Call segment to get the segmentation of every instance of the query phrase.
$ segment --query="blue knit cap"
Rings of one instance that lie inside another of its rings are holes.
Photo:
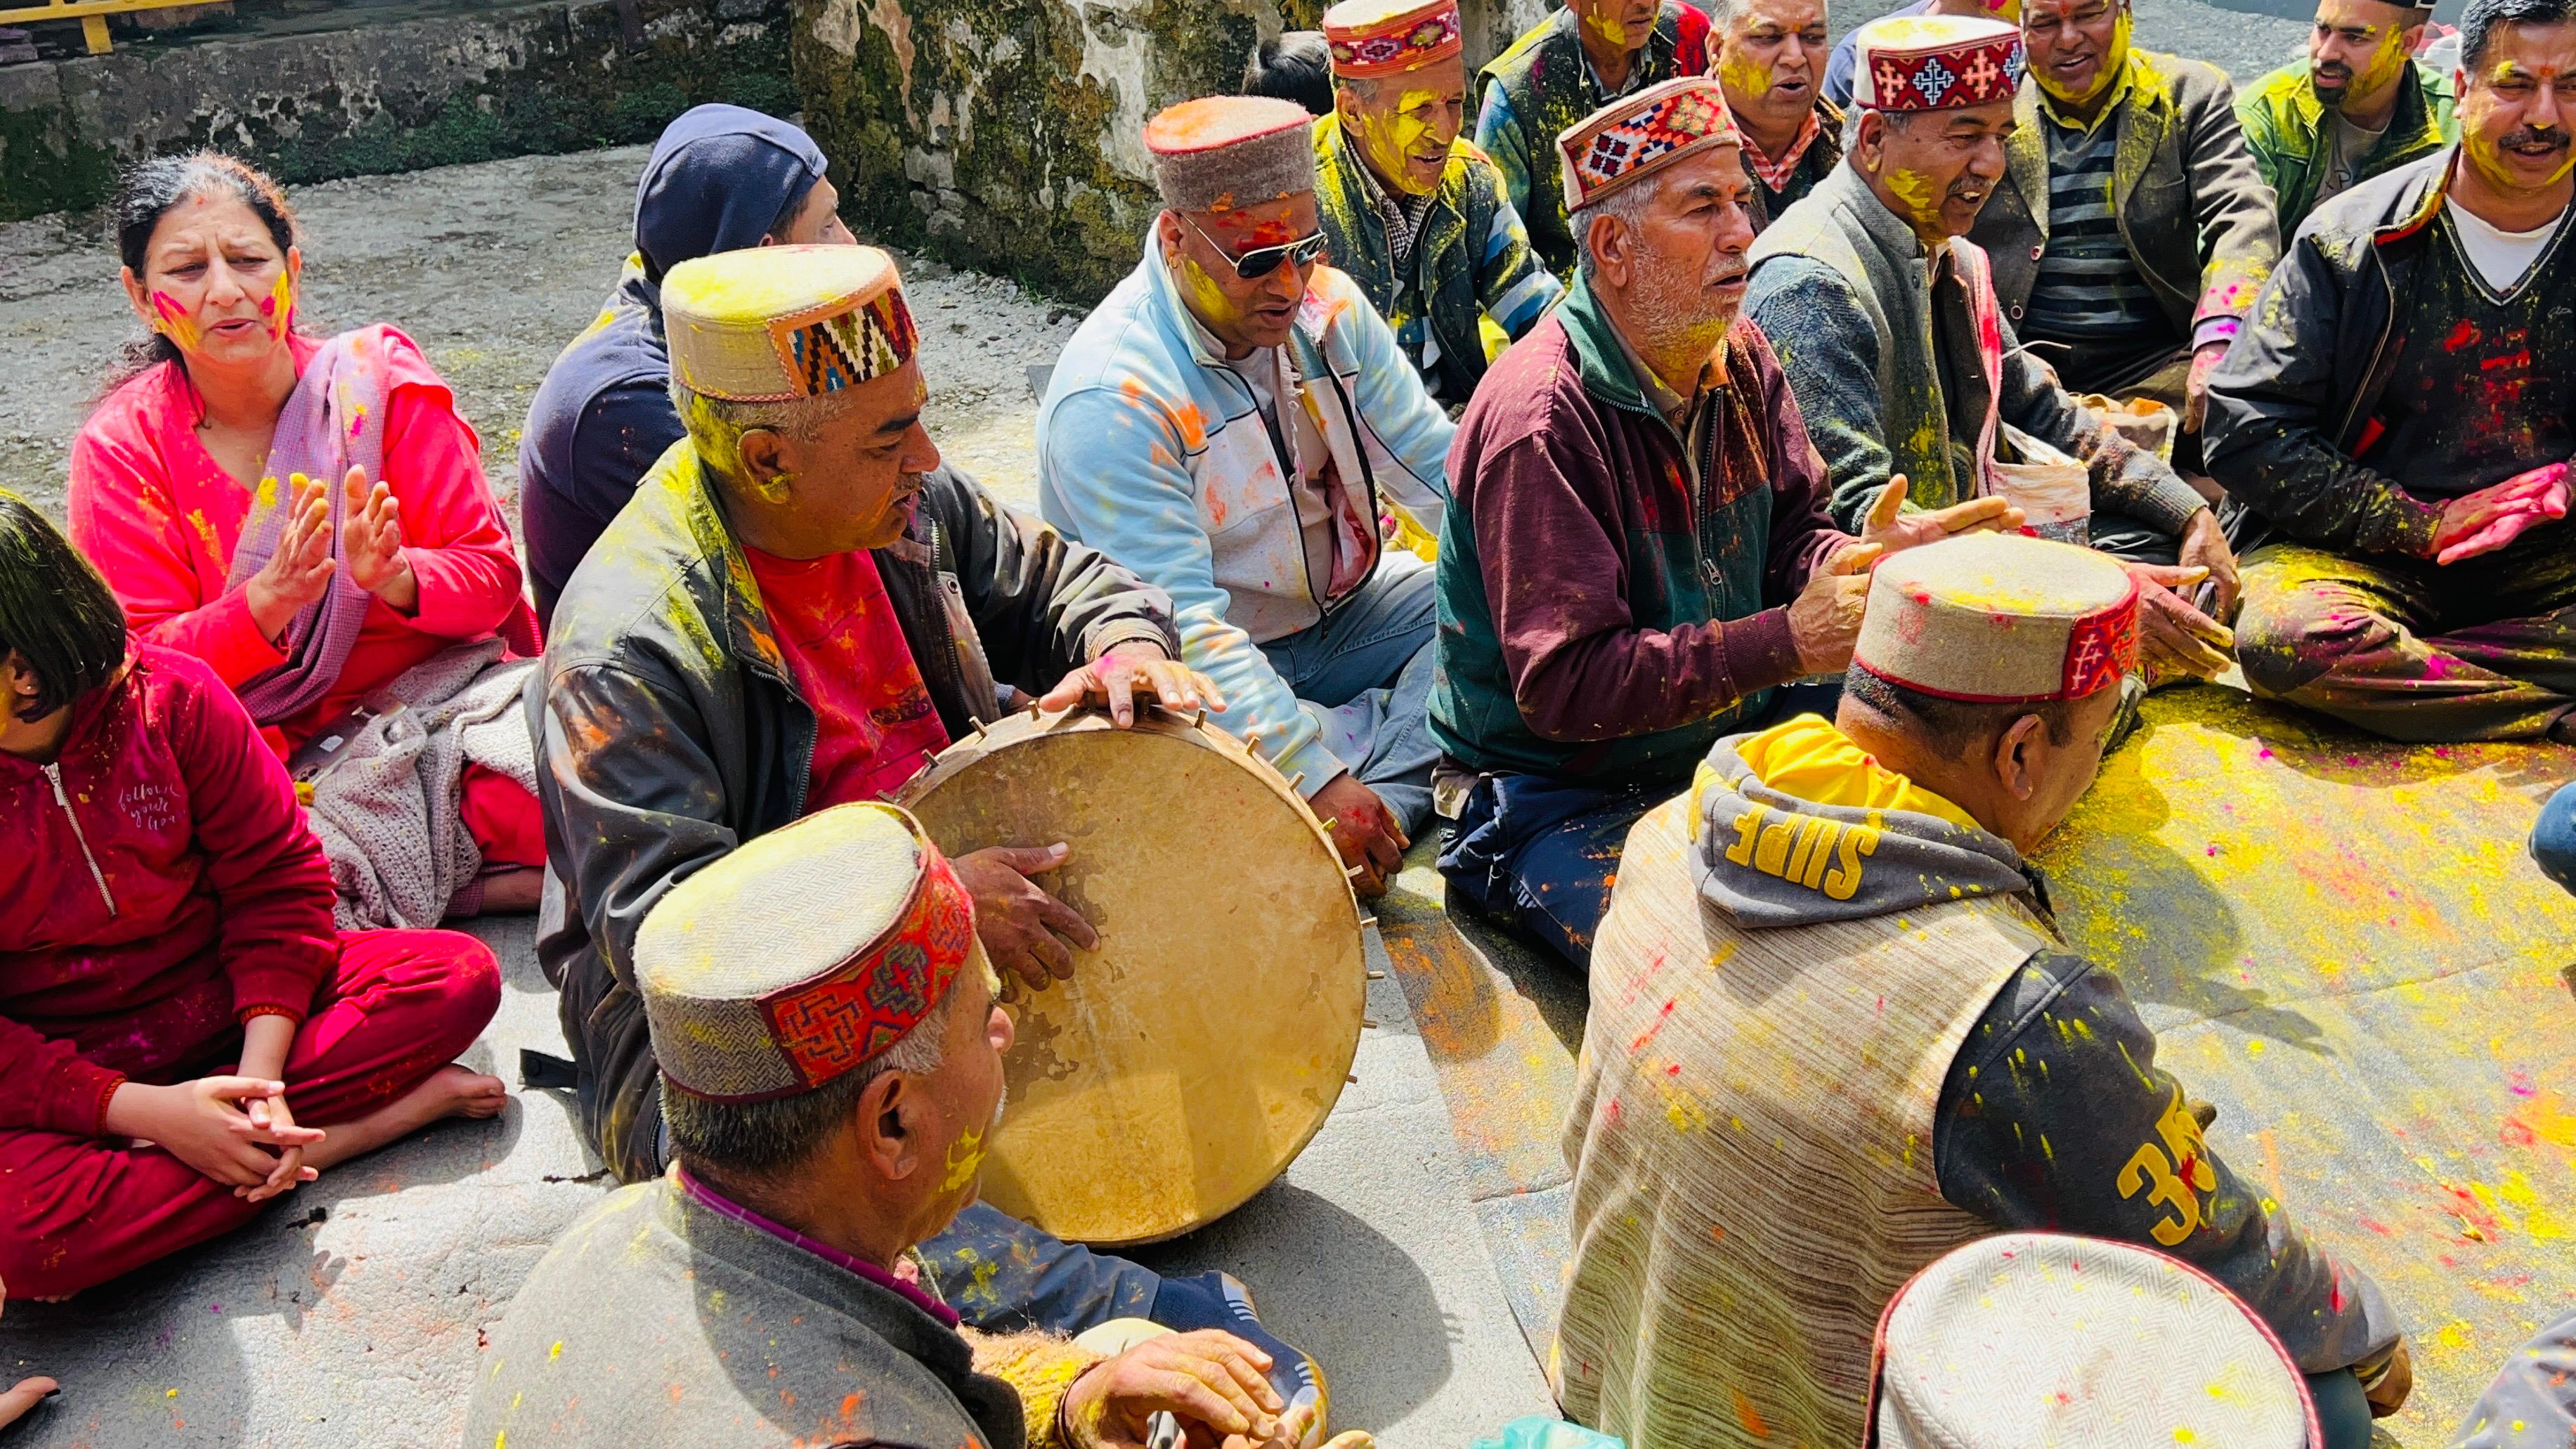
[[[721,103],[694,107],[671,123],[660,136],[637,187],[634,243],[644,258],[646,277],[657,282],[675,264],[698,257],[757,245],[775,220],[826,174],[826,159],[810,137],[797,125],[745,108]]]

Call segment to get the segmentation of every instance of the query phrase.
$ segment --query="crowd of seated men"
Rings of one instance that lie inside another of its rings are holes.
[[[797,125],[728,105],[674,121],[638,181],[633,255],[530,406],[516,544],[451,390],[396,326],[304,330],[301,231],[276,182],[212,152],[135,167],[114,206],[120,279],[142,329],[73,446],[65,528],[0,494],[0,1293],[60,1300],[243,1225],[317,1175],[441,1120],[503,1111],[504,1084],[455,1063],[498,1008],[495,957],[447,919],[536,909],[585,1139],[626,1186],[565,1234],[495,1332],[468,1417],[470,1444],[1141,1443],[1166,1412],[1199,1444],[1312,1446],[1328,1434],[1320,1366],[1263,1325],[1231,1277],[1166,1278],[978,1203],[974,1172],[1001,1105],[1002,974],[1043,990],[1098,936],[1047,884],[1065,845],[944,856],[889,798],[950,743],[1025,706],[1201,709],[1292,777],[1364,894],[1382,893],[1427,832],[1449,897],[1588,977],[1592,1000],[1568,1145],[1574,1231],[1551,1378],[1568,1417],[1634,1445],[2019,1442],[2043,1409],[1948,1382],[1958,1335],[2152,1398],[2151,1364],[2240,1336],[2245,1390],[2214,1430],[2142,1412],[2117,1441],[2361,1446],[2412,1386],[2400,1304],[2223,1162],[2116,975],[2066,949],[2024,859],[2082,797],[2149,691],[2216,678],[2396,741],[2576,741],[2576,560],[2565,527],[2576,438],[2576,12],[2566,0],[2471,0],[2450,76],[2416,60],[2430,7],[2320,0],[2308,57],[2238,95],[2213,67],[2133,47],[2130,0],[1920,0],[1829,45],[1819,0],[1572,0],[1471,75],[1455,0],[1348,0],[1251,58],[1244,95],[1189,99],[1145,123],[1158,210],[1130,272],[1074,332],[1039,401],[1034,516],[943,461],[898,265],[842,226],[828,158]],[[2576,1323],[2523,1351],[2459,1430],[2464,1446],[2565,1444],[2576,1421]],[[2090,1280],[2046,1231],[2089,1238],[2100,1282],[2166,1281],[2174,1312],[2094,1355],[2049,1323]],[[850,1010],[863,981],[876,1050],[821,1071],[779,1012],[739,1032],[748,999]],[[2551,877],[2576,886],[2576,794],[2544,810],[2531,848]],[[671,1331],[713,1292],[738,1306],[720,1338]],[[608,1373],[702,1386],[675,1399],[596,1392]],[[1692,958],[1761,990],[1658,981]],[[35,1379],[0,1397],[2,1425],[54,1387]]]

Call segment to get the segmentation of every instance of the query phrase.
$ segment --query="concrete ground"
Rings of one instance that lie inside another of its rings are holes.
[[[62,1379],[64,1394],[0,1440],[12,1449],[83,1449],[138,1445],[320,1449],[357,1443],[403,1449],[457,1444],[480,1345],[550,1241],[611,1187],[578,1137],[566,1093],[520,1090],[500,1120],[444,1125],[303,1188],[249,1229],[62,1305],[13,1303],[0,1325],[0,1383],[39,1371]],[[1438,1084],[1400,988],[1387,978],[1371,984],[1368,1031],[1336,1113],[1282,1180],[1210,1230],[1138,1254],[1169,1273],[1232,1270],[1252,1288],[1267,1323],[1325,1364],[1338,1425],[1377,1428],[1390,1449],[1457,1449],[1517,1414],[1553,1412],[1544,1382],[1513,1320],[1472,1212]],[[513,1078],[520,1048],[562,1052],[553,994],[535,967],[532,926],[522,919],[477,928],[505,962],[505,1002],[466,1064]],[[1384,950],[1371,935],[1371,968],[1386,971]]]

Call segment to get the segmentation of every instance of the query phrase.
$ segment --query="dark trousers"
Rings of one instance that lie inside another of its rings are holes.
[[[2276,544],[2251,552],[2243,564],[2243,608],[2237,623],[2238,657],[2253,693],[2306,707],[2395,740],[2416,743],[2548,738],[2576,709],[2576,561],[2567,550],[2512,550],[2443,567],[2424,560],[2348,556],[2294,544]]]
[[[1437,862],[1453,900],[1462,899],[1489,916],[1516,925],[1575,967],[1587,967],[1592,941],[1607,908],[1621,850],[1636,819],[1687,784],[1687,775],[1677,780],[1599,786],[1534,774],[1497,773],[1481,776],[1472,787]],[[1753,731],[1804,712],[1831,719],[1838,706],[1842,682],[1839,678],[1776,689],[1761,714],[1740,727]]]

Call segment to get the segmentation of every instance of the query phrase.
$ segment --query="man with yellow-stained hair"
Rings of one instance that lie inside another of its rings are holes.
[[[1646,814],[1627,839],[1612,900],[1591,954],[1590,1009],[1566,1136],[1574,1238],[1553,1374],[1567,1414],[1642,1449],[1769,1443],[1862,1444],[1874,1328],[1890,1295],[1946,1250],[1996,1231],[2038,1228],[2132,1241],[2184,1259],[2221,1281],[2266,1321],[2309,1377],[2335,1449],[2367,1444],[2369,1417],[2402,1403],[2410,1377],[2394,1317],[2374,1284],[2301,1231],[2220,1160],[2116,976],[2062,947],[2025,852],[2047,836],[2086,790],[2135,690],[2138,586],[2117,563],[2093,551],[2017,535],[1975,532],[1892,555],[1876,567],[1836,718],[1811,715],[1716,743],[1688,792]]]

